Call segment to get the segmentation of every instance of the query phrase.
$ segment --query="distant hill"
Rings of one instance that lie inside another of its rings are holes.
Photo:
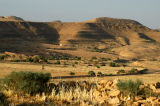
[[[156,29],[159,31],[160,31],[160,29]]]
[[[114,52],[120,56],[129,58],[133,58],[139,56],[143,57],[144,53],[150,53],[150,54],[157,53],[159,49],[156,49],[160,46],[155,46],[160,43],[160,33],[145,26],[136,21],[127,19],[120,19],[104,17],[100,17],[102,18],[97,18],[92,20],[80,22],[27,22],[20,19],[20,22],[18,18],[8,21],[4,20],[0,20],[0,36],[1,40],[0,45],[0,51],[3,52],[8,51],[12,52],[35,53],[47,53],[49,49],[49,51],[55,51],[55,46],[59,48],[74,48],[78,49],[89,50],[88,48],[93,49],[96,47],[100,49],[104,49],[109,52]],[[4,19],[2,16],[0,19]],[[57,52],[62,52],[61,50]],[[144,54],[147,56],[149,54]]]
[[[9,16],[3,17],[5,16],[0,16],[0,21],[25,21],[21,18],[16,16]]]

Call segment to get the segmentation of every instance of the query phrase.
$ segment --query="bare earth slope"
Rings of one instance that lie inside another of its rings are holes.
[[[0,52],[5,52],[5,51],[21,53],[36,54],[40,53],[43,54],[50,52],[54,52],[65,53],[75,55],[80,55],[76,52],[83,51],[84,57],[89,57],[88,51],[89,51],[95,48],[102,49],[106,55],[110,54],[112,52],[114,56],[131,59],[136,58],[148,58],[148,56],[152,56],[156,55],[158,58],[158,54],[160,54],[160,45],[159,47],[160,39],[160,31],[152,30],[145,26],[135,21],[126,19],[120,19],[110,18],[104,17],[82,22],[30,22],[19,20],[10,20],[4,19],[0,16]],[[102,53],[98,53],[94,55],[98,55]],[[83,56],[82,53],[79,54]]]

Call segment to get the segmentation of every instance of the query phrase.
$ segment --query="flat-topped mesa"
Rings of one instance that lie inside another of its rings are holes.
[[[5,16],[0,16],[0,21],[25,21],[21,18],[16,16],[9,16],[3,17]]]

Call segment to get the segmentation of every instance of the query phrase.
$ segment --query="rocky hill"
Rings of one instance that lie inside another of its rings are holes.
[[[116,54],[122,57],[132,58],[137,57],[137,52],[140,56],[138,57],[143,57],[142,52],[147,53],[144,55],[148,55],[152,54],[159,52],[160,32],[150,29],[136,21],[132,20],[124,19],[120,19],[104,17],[82,22],[29,22],[23,21],[21,18],[9,17],[13,20],[7,21],[6,17],[0,17],[0,36],[1,40],[0,45],[0,51],[3,52],[8,51],[12,52],[35,53],[47,53],[44,51],[50,50],[54,51],[55,46],[59,48],[73,48],[87,50],[96,48],[114,52]]]
[[[22,18],[14,16],[9,16],[3,17],[5,16],[0,16],[0,21],[24,21]]]

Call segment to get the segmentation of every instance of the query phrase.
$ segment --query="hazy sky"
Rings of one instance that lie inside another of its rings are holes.
[[[67,21],[80,21],[89,20],[98,17],[107,17],[124,18],[136,20],[145,25],[151,28],[160,28],[160,0],[0,0],[0,16],[7,16],[12,15],[21,17],[25,19],[25,20],[38,21],[51,21],[56,20]]]

